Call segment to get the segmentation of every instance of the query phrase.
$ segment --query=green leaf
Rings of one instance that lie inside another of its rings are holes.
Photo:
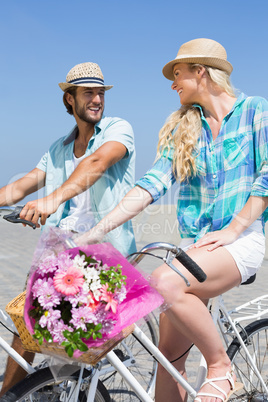
[[[83,352],[87,351],[88,349],[87,345],[85,343],[81,342],[82,343],[77,344],[78,349]]]
[[[61,346],[65,346],[69,345],[69,342],[67,341],[63,341],[61,344]]]
[[[67,353],[69,357],[73,357],[74,350],[72,346],[70,345],[71,346],[67,347]]]

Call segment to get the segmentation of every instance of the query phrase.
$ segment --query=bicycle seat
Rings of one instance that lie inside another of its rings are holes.
[[[254,282],[256,278],[256,274],[254,274],[254,275],[248,278],[245,282],[241,283],[241,285],[246,285],[250,284]]]

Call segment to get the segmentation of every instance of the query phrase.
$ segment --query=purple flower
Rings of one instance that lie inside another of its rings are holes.
[[[57,257],[56,259],[55,255],[47,255],[42,261],[37,270],[38,273],[44,275],[48,273],[52,273],[56,271],[57,269]]]
[[[70,302],[72,306],[72,307],[76,307],[79,304],[84,305],[88,303],[88,292],[82,289],[81,291],[74,295],[65,296],[64,299],[65,300]]]
[[[107,319],[103,322],[102,323],[102,327],[100,331],[103,334],[108,334],[113,330],[114,326],[116,323],[116,321],[111,319]]]
[[[72,315],[72,320],[71,318],[70,322],[76,329],[81,328],[83,329],[81,330],[87,331],[86,323],[94,323],[95,325],[99,322],[98,321],[95,314],[91,312],[91,310],[87,307],[81,307],[77,308],[73,308],[71,311]]]
[[[41,317],[39,321],[40,326],[43,328],[47,327],[48,330],[51,331],[57,323],[60,318],[61,318],[61,314],[60,310],[54,310],[50,309],[50,310],[45,311],[43,315]]]
[[[53,339],[53,342],[57,342],[61,344],[62,342],[66,340],[66,339],[63,335],[63,331],[66,330],[70,331],[68,332],[73,332],[73,328],[68,326],[69,325],[64,324],[63,320],[61,320],[56,322],[54,328],[50,331]]]
[[[60,254],[57,258],[57,262],[59,269],[63,271],[67,271],[68,268],[72,266],[73,266],[73,262],[71,258],[68,254]]]
[[[53,283],[53,279],[51,278],[47,278],[49,279],[38,279],[35,283],[32,288],[33,297],[38,299],[39,302],[41,306],[45,309],[49,309],[56,306],[60,303],[61,299],[61,295],[55,289]]]

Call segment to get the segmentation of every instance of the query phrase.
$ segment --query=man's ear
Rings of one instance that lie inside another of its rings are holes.
[[[65,98],[66,102],[72,106],[73,106],[74,101],[74,97],[68,92],[65,93]]]

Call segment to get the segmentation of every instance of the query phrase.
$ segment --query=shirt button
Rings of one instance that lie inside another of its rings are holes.
[[[217,176],[215,173],[213,176],[214,180]]]

